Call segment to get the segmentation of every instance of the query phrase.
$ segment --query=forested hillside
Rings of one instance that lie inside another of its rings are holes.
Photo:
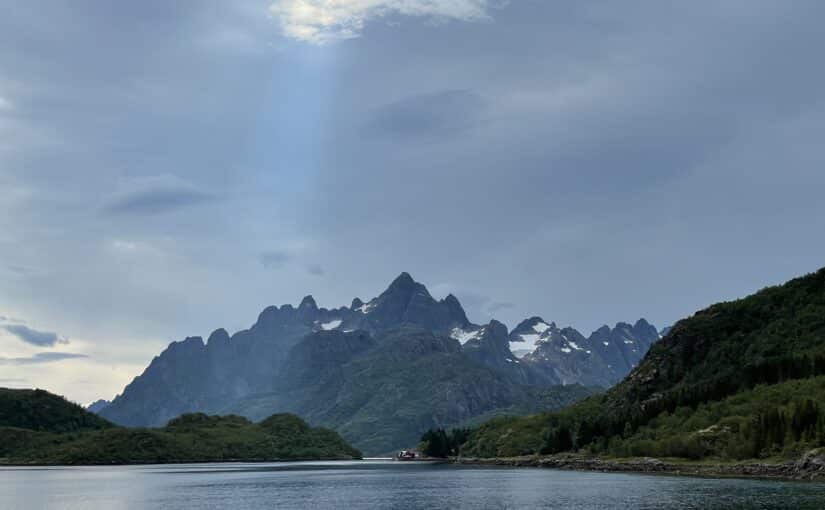
[[[85,410],[81,406],[71,403],[60,397],[43,390],[17,390],[0,388],[0,427],[14,427],[39,431],[58,432],[71,432],[107,428],[113,426],[110,422]]]
[[[825,269],[740,300],[714,305],[676,324],[660,342],[654,344],[637,369],[609,392],[585,400],[559,412],[519,418],[493,419],[472,433],[464,448],[463,454],[487,457],[570,451],[575,450],[618,456],[642,456],[737,459],[794,456],[825,443]]]
[[[115,464],[138,463],[205,462],[237,460],[249,461],[313,459],[345,459],[360,458],[361,454],[332,430],[311,427],[298,417],[287,414],[274,415],[258,423],[236,416],[209,416],[202,414],[187,414],[170,421],[165,427],[154,429],[134,429],[115,426],[56,395],[40,390],[18,390],[0,389],[0,464]]]

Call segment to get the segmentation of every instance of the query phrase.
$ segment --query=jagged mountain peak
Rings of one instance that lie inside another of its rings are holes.
[[[312,295],[306,295],[302,300],[298,308],[301,310],[317,310],[318,308],[317,304],[315,300]]]
[[[274,316],[280,311],[278,307],[274,305],[271,305],[264,308],[261,312],[258,317],[257,322],[260,323],[266,320],[270,317]]]
[[[421,297],[435,301],[430,294],[425,285],[414,280],[409,273],[403,272],[391,282],[384,292],[383,292],[375,299],[386,302],[390,300],[407,302],[415,296]]]
[[[213,345],[217,342],[218,343],[227,342],[230,340],[230,336],[228,332],[223,328],[218,328],[210,334],[207,341],[207,345]]]
[[[358,297],[352,299],[351,306],[332,309],[320,308],[311,294],[303,298],[297,308],[287,304],[280,306],[269,306],[259,315],[258,320],[251,328],[257,331],[267,331],[274,334],[285,329],[291,331],[300,336],[300,328],[305,327],[312,331],[336,329],[347,331],[359,329],[371,332],[383,331],[404,324],[412,324],[442,333],[449,333],[454,327],[467,328],[472,326],[459,300],[451,294],[439,301],[433,298],[426,286],[414,280],[408,272],[401,272],[382,293],[366,302]]]
[[[409,273],[403,272],[376,298],[355,308],[359,314],[358,318],[369,331],[382,330],[402,324],[411,324],[447,334],[454,328],[465,328],[471,325],[458,299],[453,296],[437,301],[423,284],[415,281]]]
[[[411,292],[425,286],[414,280],[410,274],[406,272],[403,272],[393,280],[385,292],[396,291],[407,292]]]
[[[494,334],[506,336],[508,334],[508,330],[506,325],[494,319],[493,319],[487,324],[486,328]]]
[[[510,348],[507,326],[496,320],[491,320],[488,324],[475,330],[462,345],[462,351],[481,363],[485,365],[509,372],[514,367],[509,364],[519,364]],[[518,374],[510,373],[509,376],[524,377],[524,373],[519,372]]]
[[[517,357],[521,358],[536,350],[540,343],[548,341],[554,333],[558,334],[559,331],[557,325],[553,322],[547,322],[542,317],[534,316],[521,322],[509,335],[510,348]]]
[[[470,322],[466,315],[466,313],[459,301],[453,294],[449,294],[439,303],[443,303],[448,308],[450,315],[464,325],[470,324]]]
[[[593,334],[608,334],[612,331],[610,327],[605,324],[603,325],[593,332]]]
[[[511,334],[519,335],[524,334],[529,334],[533,333],[537,334],[541,334],[548,330],[553,330],[557,329],[556,323],[551,321],[550,322],[546,321],[540,316],[533,316],[522,321],[512,330]]]

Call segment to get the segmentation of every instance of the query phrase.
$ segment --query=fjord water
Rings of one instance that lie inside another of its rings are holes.
[[[509,509],[524,508],[601,510],[621,508],[650,509],[825,509],[825,484],[729,479],[709,479],[505,468],[459,467],[440,464],[363,461],[250,464],[208,464],[137,466],[35,468],[0,468],[0,510],[60,509],[64,510],[223,509],[246,510],[269,509],[354,509],[358,508],[423,509]]]

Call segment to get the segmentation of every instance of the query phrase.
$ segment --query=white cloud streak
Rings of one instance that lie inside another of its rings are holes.
[[[428,18],[439,21],[478,21],[489,19],[487,11],[491,4],[490,0],[278,0],[270,5],[270,13],[279,21],[283,34],[290,38],[314,44],[322,44],[338,40],[359,37],[367,21],[392,15],[397,15]]]

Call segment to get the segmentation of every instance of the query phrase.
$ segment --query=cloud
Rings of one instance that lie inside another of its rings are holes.
[[[287,251],[281,250],[270,250],[262,252],[259,256],[259,261],[264,268],[271,269],[282,269],[288,266],[296,267],[301,265],[300,257]],[[325,271],[322,265],[317,263],[304,264],[304,268],[308,274],[316,276],[323,276]]]
[[[504,310],[509,310],[515,308],[515,304],[511,302],[495,302],[486,307],[489,313],[495,313]]]
[[[267,268],[280,268],[287,264],[292,259],[292,255],[284,251],[278,250],[271,250],[260,253],[259,260],[262,265]]]
[[[318,276],[322,276],[326,273],[321,265],[316,263],[317,264],[310,264],[307,268],[308,273],[312,275]]]
[[[190,183],[174,176],[166,175],[138,178],[126,184],[124,188],[114,196],[112,200],[104,207],[104,211],[111,214],[124,215],[151,215],[163,213],[178,209],[201,204],[215,198],[212,194],[202,191]]]
[[[8,111],[13,109],[13,105],[12,104],[9,100],[4,97],[0,95],[0,111],[4,111],[4,110]]]
[[[368,21],[393,15],[428,18],[439,21],[479,21],[489,19],[487,11],[492,3],[488,0],[300,0],[278,0],[270,5],[269,12],[278,19],[283,34],[294,39],[315,44],[323,44],[331,41],[354,38],[360,35]]]
[[[378,135],[419,136],[442,136],[466,130],[475,124],[485,104],[484,100],[472,90],[444,90],[435,92],[410,96],[383,106],[376,110],[368,122],[368,130]]]
[[[0,356],[0,365],[27,365],[51,363],[72,359],[77,359],[88,358],[87,355],[75,353],[49,352],[39,352],[30,357],[6,358]]]
[[[50,347],[59,344],[66,344],[69,342],[67,338],[61,336],[53,332],[35,330],[23,324],[6,324],[0,326],[4,330],[13,335],[24,342],[38,346],[46,346]]]

